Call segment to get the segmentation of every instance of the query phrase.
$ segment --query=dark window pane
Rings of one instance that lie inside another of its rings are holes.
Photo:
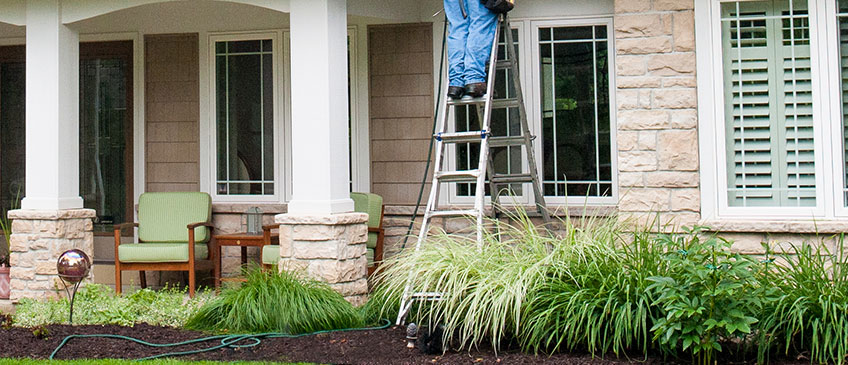
[[[233,53],[260,52],[260,41],[256,40],[257,41],[240,41],[228,42],[228,53]]]
[[[579,26],[577,27],[559,27],[553,28],[553,36],[555,41],[564,40],[583,40],[592,39],[593,37],[592,26]]]
[[[0,209],[5,210],[13,206],[17,200],[25,196],[25,64],[21,62],[0,62],[0,124],[2,128],[0,132],[0,169]]]

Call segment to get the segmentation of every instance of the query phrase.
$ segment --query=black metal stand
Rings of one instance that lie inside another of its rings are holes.
[[[62,282],[65,288],[66,293],[68,296],[70,302],[69,315],[69,324],[73,324],[73,309],[74,307],[75,295],[82,281],[80,280],[76,281],[72,286],[73,290],[71,293],[67,281],[62,278]]]

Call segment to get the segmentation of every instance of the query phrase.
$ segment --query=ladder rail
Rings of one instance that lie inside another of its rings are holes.
[[[487,78],[487,90],[486,99],[481,122],[483,131],[491,131],[491,119],[492,107],[494,96],[494,88],[497,65],[497,52],[500,39],[500,32],[505,19],[505,16],[498,20],[493,39],[489,60],[489,68]],[[477,179],[475,199],[475,208],[478,212],[476,217],[477,225],[476,229],[478,250],[482,250],[484,219],[485,185],[487,174],[480,173]],[[486,169],[489,162],[489,142],[488,138],[484,138],[480,144],[480,150],[478,164],[478,169]],[[481,115],[478,107],[478,116],[482,116]]]

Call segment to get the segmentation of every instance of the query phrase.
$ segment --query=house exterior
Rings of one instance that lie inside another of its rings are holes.
[[[7,207],[20,194],[23,208],[13,213],[13,298],[42,295],[53,287],[53,261],[62,248],[80,247],[94,255],[94,281],[110,282],[112,253],[111,223],[132,221],[139,194],[154,191],[204,191],[212,195],[215,226],[224,233],[241,231],[242,212],[253,205],[291,229],[286,239],[298,245],[297,233],[342,226],[321,241],[356,240],[364,220],[352,212],[348,191],[370,191],[384,196],[387,251],[399,249],[412,215],[426,161],[438,86],[444,19],[440,0],[240,0],[222,1],[200,0],[11,0],[0,3],[0,202]],[[735,247],[744,253],[762,253],[761,242],[797,243],[819,234],[841,233],[848,225],[848,168],[843,106],[846,93],[843,72],[847,0],[519,0],[511,17],[534,144],[547,205],[563,214],[613,214],[680,226],[705,225],[736,241]],[[324,278],[359,294],[366,285],[359,257],[329,269],[346,279]],[[515,173],[525,168],[520,149],[494,150],[496,170]],[[455,183],[444,190],[443,204],[459,206],[471,203],[470,187]],[[452,148],[447,162],[456,169],[473,168],[473,146]],[[515,133],[518,118],[507,112],[494,115],[493,134]],[[474,130],[477,117],[468,111],[456,115],[455,130]],[[530,188],[515,186],[513,204],[533,205]],[[469,225],[463,218],[435,222],[448,231],[460,231]],[[228,251],[225,269],[235,271],[238,251]],[[511,93],[498,83],[499,96]]]

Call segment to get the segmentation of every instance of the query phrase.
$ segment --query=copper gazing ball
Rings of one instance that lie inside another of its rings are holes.
[[[57,262],[57,270],[60,277],[68,282],[75,283],[80,281],[88,275],[91,265],[91,261],[85,252],[77,249],[72,249],[61,254]]]

